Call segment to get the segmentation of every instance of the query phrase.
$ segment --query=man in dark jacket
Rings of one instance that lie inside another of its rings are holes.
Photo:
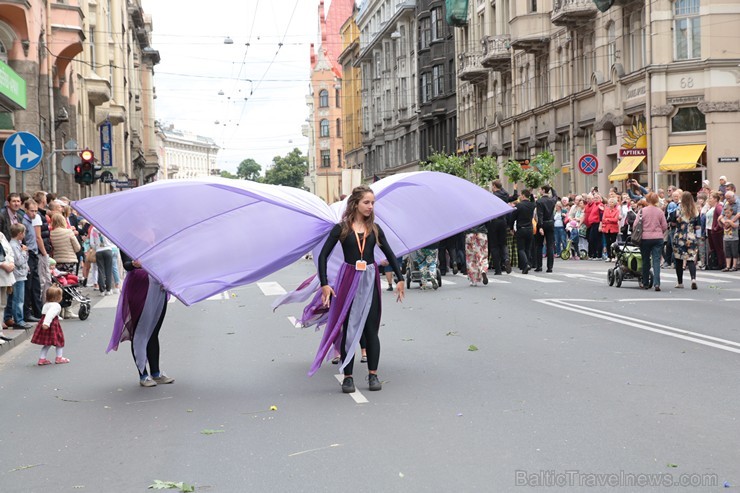
[[[536,202],[537,226],[537,233],[535,236],[535,272],[542,272],[542,254],[543,244],[546,244],[547,264],[547,272],[552,272],[554,261],[554,212],[557,201],[557,193],[548,185],[541,186],[541,196]]]
[[[7,197],[6,205],[0,211],[0,230],[5,235],[7,240],[10,241],[10,225],[22,222],[22,214],[19,212],[22,204],[20,194],[16,193],[10,193]]]
[[[494,275],[502,275],[502,265],[508,274],[511,272],[511,265],[508,250],[506,247],[506,238],[509,227],[508,223],[509,215],[503,215],[488,222],[488,234],[489,256],[491,257],[494,270]],[[500,180],[494,180],[492,184],[493,194],[507,204],[515,201],[518,197],[518,193],[515,188],[513,195],[509,195],[507,191],[503,189],[502,184]]]
[[[533,226],[532,222],[536,208],[535,203],[531,200],[531,194],[528,189],[524,189],[521,194],[520,200],[516,205],[512,216],[512,220],[516,229],[516,235],[519,265],[523,274],[527,274],[531,265],[529,260],[533,237]]]

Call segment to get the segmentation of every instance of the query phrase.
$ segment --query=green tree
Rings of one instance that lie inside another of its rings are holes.
[[[240,178],[238,176],[233,174],[226,170],[222,170],[220,173],[220,177],[225,178],[232,179],[236,179]]]
[[[491,181],[498,179],[498,165],[495,158],[491,156],[474,157],[470,163],[470,157],[466,155],[449,155],[438,153],[430,155],[427,162],[421,162],[421,169],[429,171],[434,171],[446,173],[465,179],[485,188],[489,188]]]
[[[297,188],[304,188],[304,178],[307,172],[307,159],[297,147],[284,157],[278,156],[273,157],[273,165],[265,173],[264,182],[269,184],[289,186]]]
[[[242,161],[239,165],[236,174],[238,178],[244,179],[252,181],[259,181],[260,177],[261,167],[254,159],[249,158]]]
[[[521,165],[517,160],[511,159],[504,165],[504,174],[513,184],[521,181],[525,183],[526,187],[533,190],[550,183],[554,177],[559,171],[557,167],[553,165],[555,159],[553,154],[547,151],[543,151],[535,156],[530,162],[529,168],[523,169]]]

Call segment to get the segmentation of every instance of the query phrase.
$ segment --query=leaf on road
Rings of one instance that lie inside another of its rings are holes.
[[[477,351],[478,349],[478,347],[474,345],[470,345],[468,349],[468,351]]]
[[[28,465],[20,466],[10,470],[10,472],[14,472],[22,470],[24,470],[36,467],[43,465],[44,464],[30,464],[32,465]]]
[[[206,435],[210,435],[218,433],[223,433],[226,431],[224,430],[217,430],[209,429],[205,429],[200,431],[200,433]]]
[[[678,466],[677,464],[669,463],[666,465],[671,468],[677,468]]]
[[[270,411],[277,411],[278,407],[277,409],[277,406],[273,405],[270,407]]]
[[[451,331],[446,333],[446,336],[458,336],[458,332],[456,331]]]
[[[415,339],[409,338],[405,338],[407,339],[402,339],[402,341],[407,342],[413,341]]]
[[[177,489],[183,492],[195,492],[195,486],[182,482],[176,482],[168,481],[154,480],[154,483],[148,486],[148,489]]]

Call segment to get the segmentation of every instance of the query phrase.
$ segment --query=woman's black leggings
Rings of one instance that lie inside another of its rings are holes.
[[[683,274],[684,270],[683,265],[683,261],[679,258],[675,258],[675,267],[678,285],[683,283]],[[686,262],[692,281],[696,279],[696,268],[695,261],[691,260]]]
[[[167,306],[167,301],[165,300],[161,315],[147,344],[146,353],[147,351],[147,362],[148,360],[150,374],[156,374],[160,373],[159,363],[160,347],[158,336],[165,317]],[[147,375],[145,368],[144,374],[140,372],[140,377]],[[133,340],[131,346],[133,356]]]
[[[380,350],[379,330],[380,324],[380,301],[377,287],[374,283],[373,288],[372,302],[363,331],[363,338],[365,339],[368,362],[368,370],[373,371],[377,371],[379,362]],[[343,325],[343,331],[341,345],[341,358],[343,362],[347,354],[345,349],[349,317],[349,314]],[[343,370],[345,375],[353,375],[354,356]],[[352,348],[353,353],[356,348]]]

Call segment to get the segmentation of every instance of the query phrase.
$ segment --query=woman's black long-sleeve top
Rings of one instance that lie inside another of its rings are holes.
[[[120,253],[123,266],[126,271],[131,271],[137,268],[132,265],[134,260],[129,257],[123,250],[120,250]]]
[[[374,250],[377,242],[374,233],[371,231],[368,236],[362,257],[361,257],[358,243],[354,233],[351,232],[341,243],[345,262],[354,266],[357,260],[364,260],[369,264],[375,263]],[[340,224],[336,224],[332,229],[321,251],[318,262],[318,268],[320,281],[322,286],[328,285],[327,274],[327,266],[328,258],[335,246],[339,241],[342,228]],[[383,231],[380,227],[376,225],[378,229],[380,247],[381,251],[385,254],[390,266],[393,268],[397,279],[403,279],[403,277],[395,255],[387,242]]]

